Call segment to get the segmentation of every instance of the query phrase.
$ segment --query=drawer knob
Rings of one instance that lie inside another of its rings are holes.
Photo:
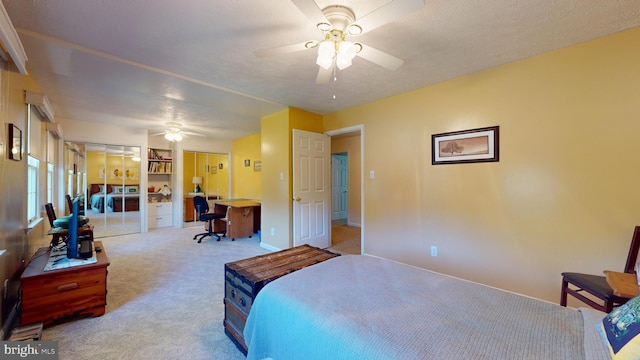
[[[240,303],[243,307],[246,306],[246,301],[244,297],[243,296],[240,300]]]
[[[231,292],[231,297],[234,298],[235,298],[236,294],[236,293],[235,289],[232,289]]]

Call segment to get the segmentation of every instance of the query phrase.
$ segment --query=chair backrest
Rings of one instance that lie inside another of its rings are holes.
[[[73,205],[73,201],[70,195],[68,194],[64,197],[66,197],[67,204],[69,209],[69,214],[71,214],[73,210],[72,209]]]
[[[635,226],[631,244],[625,268],[625,273],[635,273],[635,268],[638,257],[640,246],[640,226]]]
[[[57,218],[52,204],[51,203],[47,203],[46,205],[45,203],[45,208],[47,215],[51,228],[54,228],[54,220],[58,219]]]
[[[206,213],[210,212],[209,211],[209,207],[207,202],[204,198],[204,197],[199,196],[195,196],[194,199],[194,207],[196,208],[198,215]]]

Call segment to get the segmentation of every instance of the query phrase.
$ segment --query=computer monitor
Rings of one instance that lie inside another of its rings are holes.
[[[78,224],[79,204],[79,200],[76,196],[72,203],[71,212],[71,216],[69,220],[68,227],[68,235],[66,243],[67,247],[67,258],[78,258],[78,252],[79,248],[78,239]]]

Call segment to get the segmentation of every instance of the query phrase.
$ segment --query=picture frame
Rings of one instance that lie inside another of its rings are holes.
[[[488,127],[459,131],[436,134],[432,134],[432,165],[452,164],[486,162],[499,162],[499,126]]]
[[[261,161],[254,161],[254,171],[256,172],[260,172],[261,170]]]
[[[11,123],[8,123],[8,134],[7,145],[8,147],[7,151],[9,159],[17,161],[22,161],[22,131],[18,127]]]
[[[244,165],[245,167],[249,167],[250,165],[250,161],[251,160],[248,159],[244,160]]]

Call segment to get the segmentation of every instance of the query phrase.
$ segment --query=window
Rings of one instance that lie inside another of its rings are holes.
[[[47,203],[50,203],[55,204],[54,199],[53,192],[54,194],[55,172],[55,165],[51,163],[47,163]]]
[[[38,218],[38,184],[39,178],[38,174],[40,161],[32,156],[28,156],[27,179],[27,218],[28,222],[32,222]]]

